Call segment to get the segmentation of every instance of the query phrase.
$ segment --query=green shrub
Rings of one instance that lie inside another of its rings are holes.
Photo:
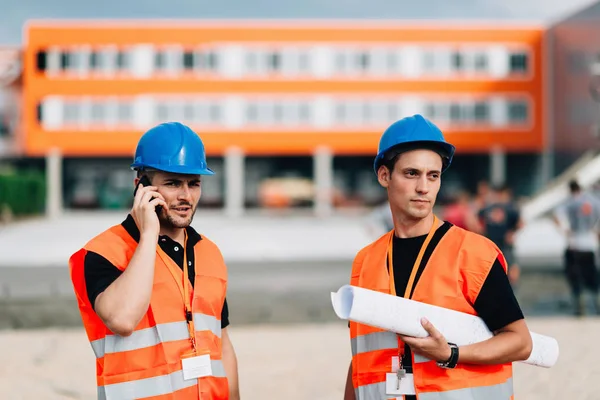
[[[46,186],[45,177],[43,173],[38,171],[16,171],[14,172],[0,172],[0,210],[7,207],[13,215],[18,216],[30,215],[43,213],[45,208]]]

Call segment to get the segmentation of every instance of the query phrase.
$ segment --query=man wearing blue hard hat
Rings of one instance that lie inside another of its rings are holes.
[[[370,399],[437,400],[467,399],[472,400],[513,399],[512,374],[512,361],[527,360],[532,350],[531,336],[506,274],[506,261],[501,251],[487,238],[438,219],[433,211],[443,172],[451,165],[456,147],[447,142],[437,126],[418,114],[395,122],[382,135],[373,166],[380,185],[387,190],[394,228],[360,251],[353,262],[350,285],[357,286],[445,308],[479,316],[495,335],[487,341],[460,347],[446,341],[442,334],[427,320],[420,321],[430,336],[423,338],[408,337],[356,322],[350,322],[352,361],[348,372],[345,399]]]
[[[70,258],[70,272],[84,326],[96,359],[98,399],[129,399],[138,398],[169,399],[239,399],[237,364],[236,355],[227,331],[229,321],[226,298],[227,282],[227,269],[218,247],[206,237],[199,234],[190,226],[201,195],[201,177],[215,174],[207,165],[204,145],[199,136],[188,127],[179,123],[163,123],[149,130],[139,140],[131,167],[136,171],[133,207],[125,220],[96,236]]]

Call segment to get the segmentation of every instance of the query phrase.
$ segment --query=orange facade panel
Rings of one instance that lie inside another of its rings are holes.
[[[542,30],[537,28],[421,26],[391,24],[229,23],[166,23],[104,22],[79,24],[70,22],[48,24],[40,22],[27,26],[24,81],[23,144],[28,155],[42,155],[52,147],[59,147],[66,155],[129,156],[142,132],[153,124],[174,119],[188,123],[200,133],[212,154],[221,154],[232,144],[251,154],[305,154],[324,144],[339,154],[371,154],[383,129],[397,118],[421,112],[439,124],[461,152],[486,152],[498,145],[509,151],[539,152],[544,148]]]

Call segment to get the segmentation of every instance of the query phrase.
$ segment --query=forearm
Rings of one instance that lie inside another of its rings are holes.
[[[355,393],[352,381],[352,361],[348,370],[348,371],[346,383],[345,387],[344,400],[355,400]]]
[[[510,331],[504,331],[497,334],[491,338],[485,341],[465,346],[459,347],[459,363],[488,365],[493,364],[500,364],[524,360],[528,358],[531,352],[531,339],[528,340],[518,333]]]
[[[239,382],[238,373],[237,359],[234,348],[228,338],[227,340],[223,341],[222,355],[222,359],[227,378],[228,378],[229,394],[229,400],[240,400]]]
[[[156,254],[156,238],[152,235],[141,237],[136,250],[128,266],[121,275],[102,293],[97,297],[95,309],[97,313],[111,331],[122,336],[129,336],[146,313],[148,309],[152,293],[154,276],[154,269]]]

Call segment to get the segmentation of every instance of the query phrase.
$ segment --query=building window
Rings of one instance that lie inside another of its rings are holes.
[[[489,107],[487,103],[481,102],[477,102],[474,107],[474,119],[476,122],[487,121],[489,120]]]
[[[47,67],[47,55],[46,51],[38,51],[36,55],[36,62],[37,70],[40,71],[45,71]]]
[[[425,116],[430,119],[435,119],[436,117],[436,108],[435,104],[430,103],[425,106]]]
[[[485,71],[488,67],[488,60],[486,55],[481,53],[477,53],[474,58],[474,67],[476,71]]]
[[[122,51],[118,51],[116,57],[116,63],[117,69],[125,69],[126,67],[126,54]]]
[[[527,103],[523,101],[511,101],[508,105],[508,118],[510,122],[525,122],[528,117],[528,110]]]
[[[183,120],[191,122],[195,121],[195,112],[194,104],[190,101],[186,101],[183,105]]]
[[[423,69],[427,72],[432,72],[435,70],[436,66],[435,54],[431,51],[428,50],[424,52],[424,53],[422,61],[423,61]]]
[[[89,55],[89,65],[91,69],[95,69],[98,68],[99,64],[99,56],[97,52],[96,51],[92,51]]]
[[[60,66],[62,70],[65,70],[69,68],[69,55],[68,53],[63,51],[60,55]]]
[[[106,107],[104,102],[99,101],[95,101],[91,103],[90,118],[91,122],[96,124],[100,124],[104,123],[107,118]]]
[[[399,67],[399,61],[398,54],[393,50],[392,50],[386,54],[386,64],[388,71],[392,72],[393,73],[397,71]]]
[[[365,52],[362,52],[357,55],[358,60],[358,64],[362,70],[368,70],[371,63],[369,54]]]
[[[132,104],[128,101],[119,101],[117,108],[117,119],[119,123],[130,123],[132,119],[133,115],[133,108]]]
[[[462,54],[456,51],[452,53],[451,60],[451,64],[454,70],[455,70],[459,71],[463,69],[464,63],[464,58]]]
[[[276,52],[272,52],[268,57],[268,64],[270,69],[274,71],[276,71],[280,69],[281,65],[281,55]]]
[[[451,104],[450,105],[450,109],[449,107],[450,113],[450,120],[453,121],[461,121],[462,119],[462,110],[460,105],[455,103]]]
[[[156,112],[156,118],[159,123],[169,121],[170,115],[169,109],[170,107],[167,101],[160,101],[158,103],[157,101]]]
[[[514,53],[510,55],[510,62],[509,64],[510,72],[526,72],[528,67],[528,58],[527,54],[523,53]]]
[[[157,70],[161,70],[165,69],[166,65],[166,54],[162,51],[157,51],[155,54],[154,61],[154,65]]]
[[[186,70],[190,70],[194,68],[194,55],[192,52],[186,51],[183,56],[183,65]]]
[[[216,123],[220,122],[221,114],[220,106],[217,104],[215,104],[214,103],[209,105],[209,114],[210,122],[215,123]]]
[[[70,124],[77,123],[79,120],[80,115],[80,111],[77,103],[71,102],[65,102],[64,105],[64,112],[63,119],[65,123]]]
[[[335,119],[337,123],[345,122],[346,118],[346,105],[343,103],[337,103],[335,109]]]

